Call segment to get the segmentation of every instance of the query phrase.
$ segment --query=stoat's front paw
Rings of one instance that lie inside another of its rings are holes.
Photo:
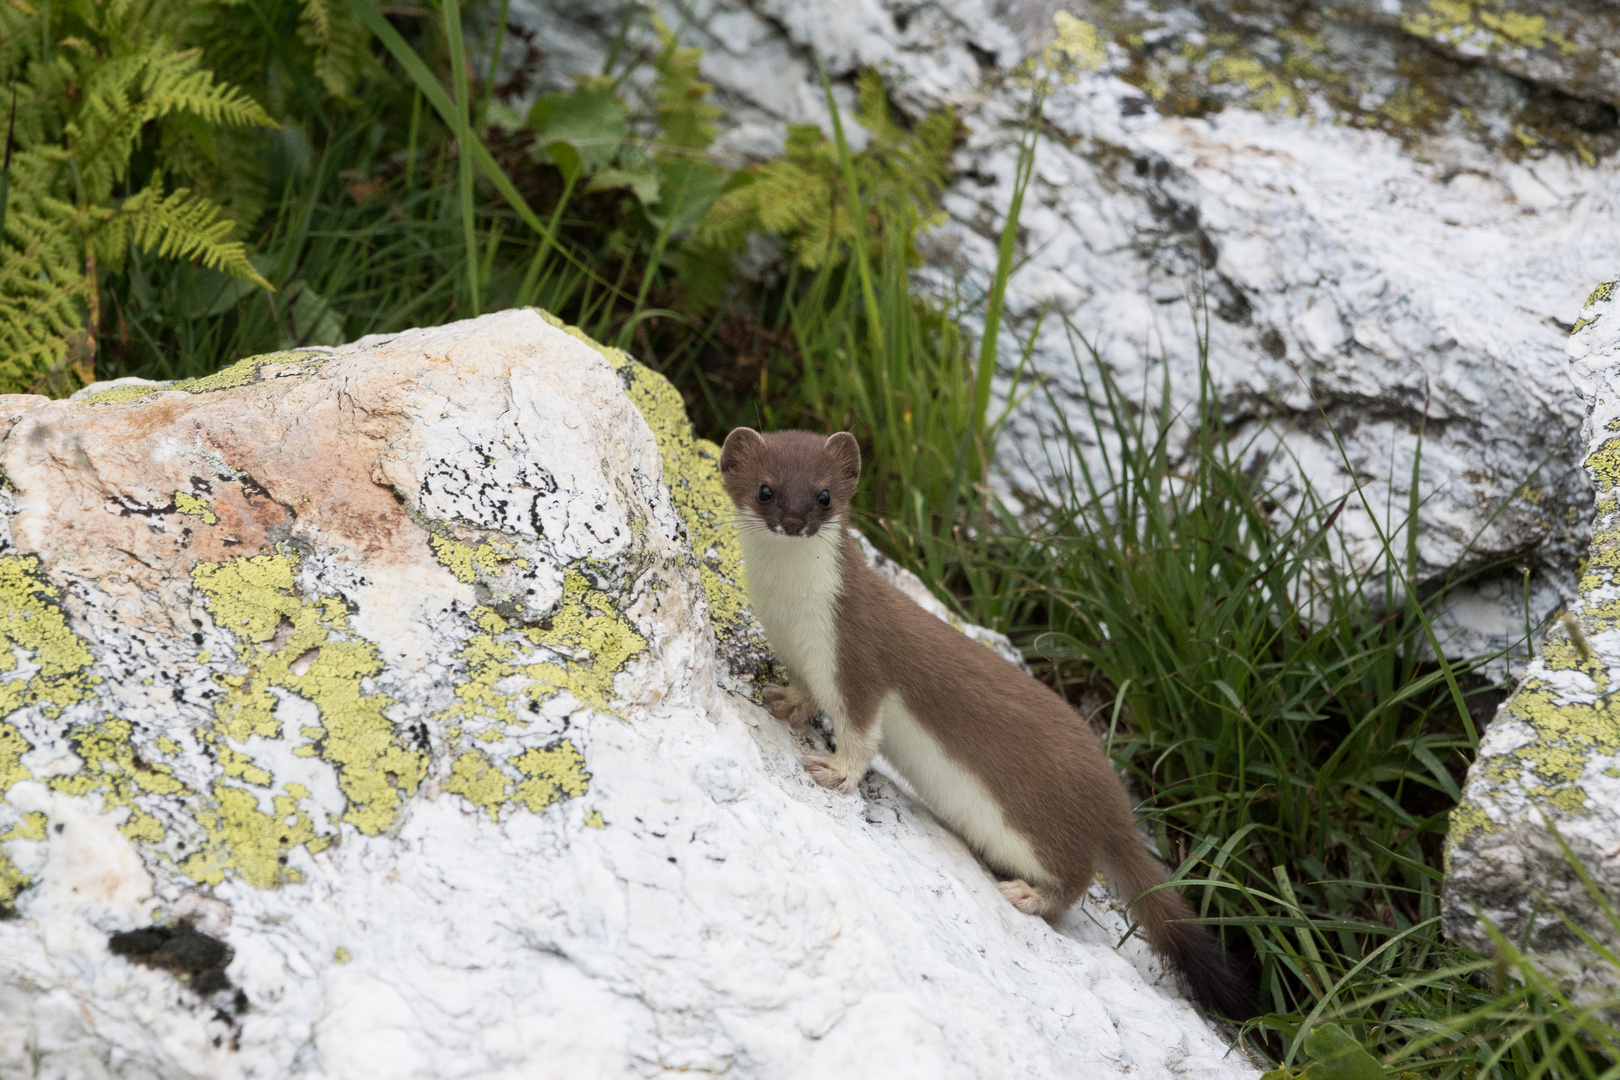
[[[1044,898],[1031,886],[1021,879],[998,882],[998,889],[1013,906],[1026,915],[1044,915],[1046,905]]]
[[[787,722],[796,731],[802,728],[819,709],[810,694],[793,686],[785,686],[772,684],[762,689],[762,698],[768,711],[777,719]]]
[[[806,755],[803,759],[806,770],[812,779],[819,785],[843,794],[848,794],[854,790],[858,777],[850,777],[835,762],[833,758],[819,755]]]

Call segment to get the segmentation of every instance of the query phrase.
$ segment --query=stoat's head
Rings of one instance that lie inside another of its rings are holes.
[[[763,527],[776,534],[811,538],[827,523],[843,519],[857,489],[861,463],[859,447],[848,431],[826,436],[797,430],[762,434],[750,428],[736,428],[728,435],[721,454],[722,479],[738,510],[742,527]]]

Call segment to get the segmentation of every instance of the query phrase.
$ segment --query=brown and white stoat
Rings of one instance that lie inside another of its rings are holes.
[[[1238,1018],[1250,1016],[1249,994],[1220,947],[1173,888],[1161,888],[1167,876],[1135,831],[1132,808],[1095,735],[1054,691],[924,610],[868,567],[845,520],[862,468],[858,444],[847,431],[827,437],[800,430],[763,434],[739,427],[727,437],[721,456],[722,478],[737,508],[748,598],[774,652],[790,673],[791,686],[766,688],[764,698],[773,715],[799,728],[820,709],[832,720],[836,752],[804,757],[805,768],[820,785],[851,793],[880,751],[936,815],[961,836],[1001,875],[1000,892],[1026,914],[1055,918],[1082,896],[1099,864],[1144,929],[1151,947],[1185,977],[1195,1001],[1211,1011]]]

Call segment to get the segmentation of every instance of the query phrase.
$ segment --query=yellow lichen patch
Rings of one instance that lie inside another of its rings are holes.
[[[456,657],[467,666],[467,677],[458,683],[455,690],[456,700],[447,712],[448,716],[471,720],[483,718],[501,725],[515,722],[510,696],[497,690],[496,683],[518,673],[519,648],[515,641],[500,638],[508,629],[507,621],[494,612],[484,609],[479,612],[477,620],[482,632],[473,636]]]
[[[1213,84],[1236,83],[1246,87],[1250,95],[1250,105],[1257,110],[1267,112],[1282,111],[1295,116],[1301,113],[1301,102],[1290,84],[1251,56],[1222,56],[1211,59],[1208,66],[1208,75]]]
[[[22,872],[10,858],[0,852],[0,913],[14,908],[17,895],[32,884],[32,878]]]
[[[512,549],[491,541],[487,541],[478,547],[474,553],[474,560],[479,567],[487,573],[496,574],[505,563],[513,561],[515,553]],[[516,560],[520,564],[526,564],[526,560]]]
[[[73,631],[59,605],[60,591],[40,574],[37,556],[0,556],[0,639],[0,675],[19,670],[18,651],[24,652],[37,669],[29,679],[13,678],[0,682],[0,717],[32,704],[42,704],[46,717],[58,716],[62,708],[82,700],[93,681],[83,673],[93,658],[83,642]]]
[[[751,634],[743,581],[741,548],[732,521],[731,501],[720,479],[718,447],[710,441],[695,439],[683,398],[669,380],[615,348],[605,347],[543,310],[534,309],[544,320],[587,343],[603,355],[627,383],[627,394],[653,433],[663,464],[663,477],[698,561],[712,625],[722,634],[742,636]]]
[[[139,756],[132,741],[132,729],[128,721],[108,716],[97,722],[76,725],[68,730],[68,736],[84,765],[71,775],[49,779],[48,786],[67,795],[82,797],[92,792],[100,792],[103,809],[128,808],[129,814],[119,830],[132,839],[160,843],[165,833],[159,822],[134,802],[138,795],[179,796],[189,791],[166,764],[145,761]]]
[[[559,801],[584,795],[592,775],[584,769],[585,759],[570,739],[563,738],[540,748],[529,748],[507,761],[520,774],[515,780],[481,748],[468,750],[455,757],[450,775],[442,786],[444,791],[458,795],[496,819],[502,808],[511,803],[519,804],[537,814]]]
[[[1493,822],[1482,808],[1469,799],[1463,799],[1452,811],[1449,817],[1449,834],[1454,844],[1461,842],[1472,833],[1488,834],[1499,830],[1500,826]]]
[[[605,829],[607,824],[599,810],[593,809],[586,813],[583,823],[584,827],[595,829]]]
[[[16,896],[32,883],[32,878],[22,872],[10,858],[0,851],[0,911],[14,907]],[[28,812],[10,828],[0,835],[0,844],[15,840],[40,841],[46,839],[46,816],[39,812]]]
[[[197,378],[179,380],[169,384],[166,388],[198,394],[236,388],[257,382],[264,367],[271,364],[296,364],[305,368],[307,373],[315,371],[326,362],[327,356],[321,353],[292,350],[270,353],[246,358],[210,375]]]
[[[475,551],[470,547],[453,540],[436,535],[429,535],[429,541],[439,561],[449,569],[460,582],[471,583],[476,579],[476,572],[474,563]]]
[[[295,559],[272,553],[220,563],[199,563],[193,572],[193,585],[210,598],[210,608],[216,623],[246,641],[256,643],[268,641],[275,635],[282,619],[296,614],[302,607],[301,601],[292,594]]]
[[[445,791],[462,796],[475,806],[486,810],[494,820],[507,800],[508,779],[485,751],[474,749],[458,755],[453,762],[450,776],[442,786]]]
[[[516,786],[514,798],[536,813],[561,800],[581,796],[586,792],[591,775],[584,770],[585,759],[571,741],[565,738],[540,749],[531,748],[514,758],[512,763],[524,777]]]
[[[132,729],[128,721],[108,716],[97,722],[75,725],[68,730],[68,737],[85,765],[72,775],[51,778],[48,783],[54,789],[73,796],[82,796],[94,790],[101,790],[107,806],[127,806],[137,794],[177,795],[187,790],[166,764],[146,762],[138,756],[131,739]]]
[[[1107,61],[1106,45],[1096,26],[1064,11],[1058,11],[1053,15],[1054,40],[1043,50],[1042,61],[1046,69],[1059,77],[1060,81],[1071,84],[1077,81],[1078,72],[1097,70]]]
[[[456,700],[444,715],[459,721],[484,722],[502,726],[518,723],[511,704],[517,695],[535,703],[565,690],[585,706],[613,712],[613,677],[631,657],[645,648],[645,642],[605,593],[592,588],[582,572],[574,568],[565,572],[562,601],[544,626],[515,627],[494,611],[481,608],[476,618],[481,632],[474,635],[456,656],[466,666],[467,676],[455,689]],[[544,647],[565,657],[561,662],[550,660],[531,661],[532,647]],[[527,681],[521,688],[503,692],[498,685],[518,675]]]
[[[1620,718],[1610,697],[1601,693],[1595,703],[1565,700],[1543,680],[1529,677],[1506,704],[1507,712],[1525,722],[1535,733],[1534,740],[1487,764],[1487,778],[1494,784],[1525,785],[1518,772],[1526,765],[1540,782],[1525,787],[1525,793],[1532,801],[1577,813],[1584,811],[1584,796],[1573,796],[1592,758],[1620,755]],[[1567,642],[1559,644],[1560,650],[1569,648]],[[1555,658],[1567,664],[1567,656]]]
[[[42,841],[46,839],[46,816],[43,812],[33,811],[22,815],[21,819],[8,830],[0,835],[0,843],[12,840]]]
[[[269,772],[255,765],[248,755],[235,750],[228,746],[220,746],[215,749],[216,760],[221,766],[226,777],[240,778],[259,786],[269,786],[273,778]]]
[[[176,491],[174,495],[174,501],[177,512],[181,514],[198,517],[207,525],[217,524],[217,518],[207,500],[193,494],[182,491]]]
[[[1598,285],[1588,297],[1582,307],[1590,307],[1597,303],[1609,300],[1613,294],[1616,287],[1620,282],[1605,282]]]
[[[436,534],[430,534],[429,541],[439,561],[450,570],[459,581],[471,583],[478,579],[480,569],[487,575],[498,574],[504,564],[515,561],[521,567],[527,567],[526,560],[514,559],[514,550],[492,541],[485,541],[476,548]]]
[[[1564,54],[1573,54],[1577,49],[1565,36],[1549,29],[1545,15],[1521,12],[1505,8],[1495,0],[1428,0],[1427,9],[1405,16],[1402,21],[1403,28],[1416,36],[1457,46],[1474,45],[1493,51],[1508,49],[1541,49],[1553,44]]]
[[[271,739],[280,735],[273,687],[296,694],[318,707],[321,724],[301,730],[313,743],[298,750],[319,756],[338,768],[338,785],[349,803],[343,818],[368,835],[378,835],[390,825],[405,793],[413,792],[425,774],[425,754],[401,745],[384,710],[394,702],[384,694],[362,692],[362,681],[381,672],[383,665],[374,645],[351,632],[347,605],[335,596],[305,601],[294,592],[294,558],[278,553],[217,563],[199,563],[193,572],[193,584],[204,594],[217,623],[240,638],[237,660],[248,672],[219,678],[225,691],[216,702],[217,734],[243,743],[255,733]]]
[[[349,950],[343,946],[338,946],[334,951],[333,958],[334,962],[340,965],[346,965],[352,961],[352,956]]]
[[[1620,625],[1620,600],[1583,606],[1580,616],[1580,623],[1594,633],[1598,633]]]
[[[569,660],[562,664],[548,662],[530,665],[523,672],[541,684],[570,692],[581,704],[612,712],[614,676],[630,658],[645,648],[645,641],[604,592],[592,588],[580,570],[566,570],[561,607],[550,617],[550,628],[526,628],[524,634],[534,645],[559,646],[566,650],[589,654],[584,661]]]
[[[84,403],[92,405],[110,405],[144,399],[154,395],[167,387],[160,385],[125,384],[116,386],[88,395],[81,399]]]
[[[304,880],[304,874],[286,865],[288,851],[304,845],[313,855],[330,843],[330,837],[316,834],[309,815],[299,808],[299,799],[291,793],[295,785],[289,785],[289,794],[273,796],[271,814],[260,810],[257,796],[248,790],[217,781],[212,791],[218,812],[198,814],[198,820],[209,835],[210,844],[181,863],[180,869],[198,883],[219,884],[224,881],[227,870],[236,872],[248,885],[266,889]],[[298,788],[298,794],[307,798],[307,791]]]
[[[0,720],[0,799],[15,783],[32,778],[32,773],[21,763],[21,756],[30,749],[30,745],[15,726]]]
[[[154,385],[128,384],[114,387],[86,396],[82,401],[94,405],[106,405],[142,400],[164,391],[181,391],[198,394],[236,388],[257,382],[264,367],[270,364],[297,364],[311,372],[319,368],[328,358],[322,353],[293,350],[264,354],[246,358],[210,375]]]
[[[1589,454],[1585,461],[1586,467],[1592,471],[1600,495],[1620,486],[1620,438],[1607,440]]]

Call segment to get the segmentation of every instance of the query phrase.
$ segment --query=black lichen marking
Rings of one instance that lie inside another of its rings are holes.
[[[232,984],[224,972],[234,956],[234,950],[226,943],[195,929],[189,922],[181,921],[171,926],[155,925],[109,935],[108,951],[137,963],[170,972],[201,996],[232,989]]]
[[[114,495],[108,499],[119,507],[119,516],[137,516],[154,517],[172,515],[178,512],[176,504],[173,498],[165,504],[156,506],[148,506],[122,496]]]

